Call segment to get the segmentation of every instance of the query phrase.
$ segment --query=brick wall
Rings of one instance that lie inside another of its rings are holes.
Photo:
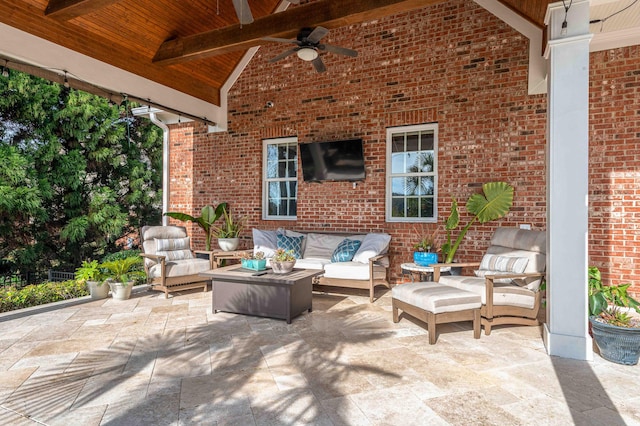
[[[332,30],[324,42],[359,50],[357,59],[330,54],[323,57],[329,71],[318,75],[310,65],[293,56],[272,65],[266,61],[290,46],[275,44],[262,47],[229,93],[229,132],[205,135],[205,128],[196,125],[189,152],[194,163],[192,189],[185,182],[183,190],[192,192],[192,208],[225,201],[248,220],[244,238],[249,242],[251,227],[347,231],[351,232],[382,231],[392,234],[392,278],[399,279],[400,263],[410,261],[413,243],[417,242],[416,228],[443,230],[453,196],[463,202],[485,182],[504,179],[515,187],[514,207],[505,219],[472,227],[457,253],[460,260],[477,259],[484,251],[496,226],[515,226],[524,222],[536,229],[546,229],[546,189],[545,167],[546,95],[527,95],[528,40],[473,2],[459,0],[379,20]],[[592,219],[591,260],[616,275],[624,263],[622,256],[635,252],[633,234],[624,239],[625,252],[617,246],[619,234],[630,233],[629,227],[616,228],[616,234],[610,229],[613,203],[623,218],[630,207],[619,202],[634,196],[634,156],[627,147],[627,141],[638,142],[638,74],[633,74],[633,63],[639,65],[638,50],[624,49],[617,60],[621,82],[605,89],[596,88],[608,79],[610,56],[618,53],[595,54],[592,77],[603,82],[593,83],[592,93],[607,111],[610,96],[622,100],[636,92],[628,114],[637,126],[625,126],[617,112],[609,111],[616,124],[602,116],[599,126],[592,119],[600,144],[618,144],[620,161],[629,163],[616,174],[617,183],[612,182],[604,158],[597,159],[601,172],[593,172],[592,196],[599,195],[592,208],[600,213],[599,221]],[[367,179],[353,188],[349,182],[306,183],[299,179],[298,221],[261,221],[262,139],[295,136],[302,142],[357,138],[364,139]],[[385,223],[385,135],[386,127],[434,122],[439,124],[438,170],[439,174],[438,225]],[[627,187],[626,194],[611,190],[618,183]],[[594,151],[609,158],[609,152],[595,146]],[[625,130],[625,137],[619,138],[616,131],[621,128]],[[185,139],[172,134],[172,144]],[[462,206],[462,224],[469,220]],[[632,79],[636,87],[621,88]],[[624,275],[637,274],[627,267]],[[274,107],[266,108],[267,101],[273,101]],[[613,265],[611,253],[619,256]],[[172,152],[172,160],[182,152]],[[617,205],[610,193],[616,192]]]
[[[604,279],[615,284],[632,282],[635,291],[640,293],[640,46],[600,52],[591,54],[590,77],[590,231],[589,239],[590,263],[601,268]]]

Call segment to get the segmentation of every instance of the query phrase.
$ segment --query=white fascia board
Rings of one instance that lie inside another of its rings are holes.
[[[473,0],[479,5],[529,39],[529,62],[528,85],[528,92],[530,95],[547,93],[547,84],[546,80],[547,72],[547,66],[546,61],[542,54],[542,44],[543,34],[542,30],[498,1],[492,0]]]
[[[226,122],[226,111],[216,105],[147,79],[35,36],[2,23],[0,23],[0,54],[14,60],[63,74],[65,70],[71,77],[111,91],[149,100],[154,103],[199,117],[205,117],[209,120],[217,123]]]

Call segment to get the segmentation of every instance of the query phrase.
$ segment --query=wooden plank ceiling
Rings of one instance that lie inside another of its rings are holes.
[[[338,0],[296,1],[284,12],[275,13],[281,0],[247,0],[255,21],[246,25],[239,24],[232,0],[0,0],[0,22],[85,55],[214,104],[219,104],[221,88],[249,47],[261,44],[261,38],[266,36],[294,38],[302,27],[325,26],[329,29],[370,20],[426,6],[447,0]],[[542,28],[548,0],[499,0]]]

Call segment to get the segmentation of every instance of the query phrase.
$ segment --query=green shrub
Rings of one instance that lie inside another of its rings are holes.
[[[125,250],[105,255],[102,259],[102,263],[117,260],[125,259],[125,258],[138,256],[142,252],[139,250]]]
[[[0,312],[6,312],[18,309],[30,307],[53,302],[71,299],[85,296],[89,294],[85,285],[74,280],[62,282],[51,282],[35,285],[30,285],[18,290],[14,287],[0,288]]]

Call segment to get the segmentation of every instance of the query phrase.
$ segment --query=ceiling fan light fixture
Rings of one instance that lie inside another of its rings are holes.
[[[301,59],[305,61],[312,61],[318,57],[318,53],[316,49],[309,47],[303,47],[297,51],[297,56]]]

